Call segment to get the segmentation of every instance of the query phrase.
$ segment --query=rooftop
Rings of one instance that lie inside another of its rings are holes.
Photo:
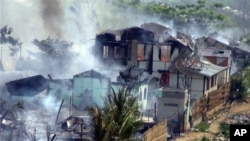
[[[203,75],[201,76],[211,77],[216,74],[226,69],[227,69],[227,67],[223,67],[219,66],[216,65],[211,63],[211,62],[204,60],[200,60],[199,62],[195,63],[194,63],[189,60],[182,60],[184,61],[177,62],[176,66],[178,69],[179,70],[184,73],[194,74]]]
[[[92,69],[93,70],[86,71],[82,73],[81,73],[73,76],[76,77],[85,77],[100,78],[108,78],[106,76]]]
[[[172,32],[170,28],[168,27],[166,27],[160,24],[152,22],[148,22],[150,23],[145,23],[141,25],[141,27],[152,32],[156,34],[161,34],[165,31],[163,30],[168,30],[169,34],[170,33]]]
[[[207,61],[203,60],[201,61],[202,65],[201,69],[197,71],[195,71],[195,73],[205,76],[210,77],[228,68],[226,67],[224,67],[218,66]]]
[[[48,80],[41,75],[34,75],[36,76],[29,77],[22,79],[11,81],[7,83],[6,82],[6,86],[10,94],[16,96],[34,96],[38,94],[48,88],[49,82],[49,80]]]

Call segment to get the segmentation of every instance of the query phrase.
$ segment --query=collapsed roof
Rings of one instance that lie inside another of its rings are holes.
[[[22,79],[11,81],[7,83],[6,84],[7,89],[10,94],[10,95],[15,96],[34,96],[40,93],[48,88],[49,84],[49,80],[45,79],[42,75],[34,75],[36,76],[29,77]]]

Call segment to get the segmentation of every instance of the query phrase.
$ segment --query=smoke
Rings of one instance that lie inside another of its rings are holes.
[[[44,27],[48,34],[53,37],[60,38],[62,37],[63,33],[63,26],[65,22],[64,12],[62,2],[59,1],[61,0],[40,0],[41,4],[41,19],[42,17]]]
[[[22,53],[24,62],[21,67],[25,70],[31,70],[43,75],[48,76],[44,73],[50,73],[53,78],[68,78],[72,79],[75,74],[81,73],[87,70],[94,69],[104,74],[105,74],[113,80],[115,80],[119,71],[123,69],[121,66],[115,65],[106,71],[107,66],[102,66],[91,51],[94,44],[96,34],[106,30],[123,28],[133,26],[140,26],[143,22],[155,20],[142,15],[133,14],[130,10],[117,7],[112,4],[113,1],[107,1],[99,0],[95,1],[69,0],[61,1],[63,0],[14,0],[12,1],[0,0],[1,6],[1,15],[0,26],[8,25],[13,28],[12,36],[19,39],[23,44]],[[73,42],[73,45],[71,51],[77,54],[65,70],[60,73],[57,70],[61,68],[61,66],[54,66],[54,69],[48,68],[47,62],[44,64],[33,55],[29,55],[27,51],[37,54],[42,53],[35,45],[30,42],[35,39],[42,40],[47,38],[49,36],[53,39],[58,39]],[[60,103],[49,97],[47,98],[37,98],[37,101],[31,102],[26,106],[27,108],[22,116],[22,120],[25,121],[26,128],[32,133],[36,127],[39,136],[36,136],[41,140],[45,140],[46,130],[46,125],[54,123],[56,114],[58,110]],[[18,60],[18,58],[14,59],[9,56],[5,47],[3,61],[5,68],[7,63],[12,64],[6,71],[14,70]],[[20,77],[13,76],[11,80],[17,79]],[[5,83],[9,81],[7,79],[0,83]],[[12,101],[7,101],[11,103]]]

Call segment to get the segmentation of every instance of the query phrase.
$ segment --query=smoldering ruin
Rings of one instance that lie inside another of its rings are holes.
[[[37,22],[28,22],[26,28],[20,26],[15,21],[4,18],[5,22],[0,21],[1,29],[0,92],[0,140],[20,140],[24,141],[47,140],[92,140],[93,136],[91,122],[87,108],[93,105],[104,106],[104,98],[113,90],[119,90],[120,87],[133,85],[138,87],[134,93],[138,98],[138,102],[140,106],[141,119],[146,123],[143,129],[138,130],[137,135],[141,136],[151,126],[167,118],[169,129],[175,133],[185,132],[188,128],[192,128],[195,123],[188,119],[191,115],[189,109],[196,100],[205,95],[220,88],[228,83],[230,76],[234,75],[245,67],[245,61],[250,60],[250,51],[245,44],[226,37],[217,32],[207,34],[203,33],[198,37],[179,31],[169,24],[156,20],[152,22],[145,22],[145,19],[151,19],[143,15],[137,15],[131,18],[128,13],[119,12],[113,15],[108,12],[102,12],[104,5],[109,5],[111,10],[116,11],[112,6],[111,2],[92,2],[82,3],[77,0],[68,0],[64,2],[57,0],[39,0],[39,2],[32,0],[21,0],[17,2],[1,2],[8,6],[13,4],[11,9],[4,8],[7,12],[11,12],[15,8],[22,13],[33,12],[28,14]],[[22,34],[23,30],[28,30],[28,34]]]

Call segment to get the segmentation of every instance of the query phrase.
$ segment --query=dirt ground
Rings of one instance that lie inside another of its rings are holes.
[[[211,122],[209,128],[208,127],[208,132],[196,132],[192,131],[184,133],[184,136],[178,137],[174,140],[177,141],[200,141],[204,135],[205,136],[208,138],[211,138],[217,136],[215,135],[219,133],[219,124],[227,119],[228,116],[244,112],[249,111],[250,111],[250,98],[247,99],[248,103],[233,103],[228,110],[225,111],[227,112],[222,113],[219,117]]]

